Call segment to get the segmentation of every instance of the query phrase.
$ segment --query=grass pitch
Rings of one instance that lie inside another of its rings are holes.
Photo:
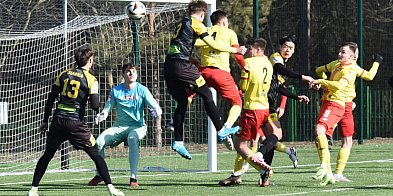
[[[320,186],[319,181],[315,181],[311,178],[316,171],[319,161],[314,145],[310,144],[300,146],[294,143],[297,147],[299,163],[299,167],[294,169],[290,160],[286,154],[276,152],[273,164],[274,168],[274,174],[272,180],[275,186],[267,187],[258,187],[257,182],[260,175],[252,168],[242,176],[242,183],[236,186],[222,187],[218,185],[218,181],[227,178],[230,174],[233,167],[233,161],[235,157],[235,152],[224,152],[218,154],[218,172],[211,173],[207,172],[195,172],[200,167],[206,168],[206,154],[193,154],[193,160],[187,162],[187,166],[192,171],[184,172],[147,172],[139,171],[138,176],[139,187],[133,188],[129,187],[129,171],[110,171],[114,185],[128,195],[217,195],[343,195],[347,194],[360,196],[365,195],[393,195],[393,143],[369,143],[354,146],[349,159],[344,175],[354,181],[349,183],[337,183],[333,185]],[[68,172],[46,173],[39,186],[39,192],[40,196],[63,195],[79,195],[94,196],[109,195],[105,185],[101,184],[96,187],[89,187],[85,185],[94,175],[94,171],[86,171],[84,172]],[[0,195],[25,195],[30,188],[32,174],[13,176],[0,176]],[[172,158],[168,162],[164,158],[150,157],[142,157],[140,161],[140,169],[147,165],[159,166],[161,161],[168,165],[185,163]],[[108,159],[108,166],[120,165],[124,168],[128,168],[128,160],[124,158]],[[331,155],[332,168],[334,169],[339,146],[332,146]]]

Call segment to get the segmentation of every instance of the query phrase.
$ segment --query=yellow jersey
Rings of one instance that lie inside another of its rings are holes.
[[[243,108],[249,110],[265,109],[269,109],[269,104],[267,95],[270,88],[273,72],[273,67],[267,57],[263,56],[264,57],[253,57],[245,59],[246,66],[249,71],[247,72],[243,69],[241,73],[240,88],[244,93]]]
[[[230,72],[230,62],[229,64],[230,53],[228,52],[224,52],[213,48],[208,45],[204,44],[201,48],[201,66],[206,67],[210,66],[219,68],[220,69]],[[238,40],[236,33],[232,30],[228,28],[216,25],[206,28],[210,36],[213,37],[216,42],[220,43],[224,46],[230,47],[234,45],[239,45]],[[201,42],[198,41],[196,44],[198,46]]]
[[[370,81],[371,79],[372,81],[375,76],[377,72],[379,67],[379,63],[377,62],[373,62],[373,64],[369,71],[366,70],[360,67],[359,65],[355,64],[354,67],[356,73],[356,77],[357,77]],[[316,72],[319,77],[326,79],[327,77],[325,73],[326,72],[331,72],[326,67],[330,67],[335,64],[339,63],[339,61],[335,60],[324,66],[321,66],[316,69]],[[346,102],[352,102],[353,100],[356,96],[356,88],[354,83],[353,85],[349,85],[343,88],[344,91],[347,91]],[[324,98],[323,96],[322,101]],[[333,65],[328,65],[331,64]]]
[[[323,79],[318,79],[318,83],[323,87],[324,91],[321,100],[324,100],[336,102],[345,107],[345,102],[349,102],[353,100],[347,101],[354,96],[353,92],[355,92],[355,82],[357,74],[356,61],[349,65],[341,65],[341,63],[337,61],[334,61],[324,66],[326,71],[331,72],[329,80]],[[355,95],[356,97],[356,92]]]

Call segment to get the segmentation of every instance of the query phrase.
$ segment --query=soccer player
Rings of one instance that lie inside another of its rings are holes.
[[[204,79],[200,74],[197,68],[190,63],[190,58],[194,44],[197,38],[201,39],[209,46],[218,50],[233,53],[239,53],[243,54],[246,50],[245,47],[236,48],[222,45],[214,40],[208,33],[206,27],[202,24],[207,10],[207,3],[201,0],[193,0],[188,5],[189,16],[186,17],[178,24],[175,35],[172,39],[167,54],[164,66],[164,75],[167,86],[169,92],[176,101],[177,105],[173,116],[174,134],[175,138],[171,148],[185,158],[191,160],[192,157],[183,144],[183,124],[188,103],[187,90],[193,91],[202,97],[207,114],[220,134],[217,138],[224,140],[228,135],[237,131],[239,127],[231,128],[226,128],[221,120],[218,110],[213,100],[212,95]]]
[[[227,119],[223,126],[231,128],[240,115],[242,106],[242,101],[236,84],[230,73],[230,65],[229,60],[230,54],[227,52],[220,51],[211,47],[201,40],[197,40],[195,45],[201,48],[201,64],[199,67],[200,72],[209,87],[213,87],[222,97],[228,101],[231,105]],[[233,30],[228,28],[228,22],[227,13],[221,10],[215,10],[210,17],[213,26],[207,28],[210,35],[218,42],[224,45],[235,47],[239,47],[238,39],[236,34]],[[229,134],[224,143],[228,149],[233,150],[233,143]],[[243,60],[242,55],[234,55],[235,59]]]
[[[241,73],[240,88],[244,93],[243,112],[239,122],[240,127],[240,132],[234,134],[236,138],[234,144],[235,148],[239,155],[262,174],[272,174],[271,167],[262,160],[260,159],[253,160],[253,155],[255,154],[248,146],[248,140],[255,140],[258,134],[262,134],[262,130],[260,127],[268,120],[269,112],[268,91],[269,91],[273,73],[273,68],[267,57],[265,55],[266,41],[261,38],[255,40],[252,44],[250,48],[251,57],[245,59],[245,69],[243,69]],[[231,180],[240,183],[240,176],[234,176]]]
[[[50,115],[56,98],[60,95],[48,134],[44,153],[37,163],[34,174],[32,183],[32,187],[28,194],[30,196],[38,196],[38,185],[44,174],[50,161],[53,157],[61,143],[67,140],[78,150],[84,150],[94,162],[108,189],[111,195],[124,196],[124,193],[114,187],[112,184],[107,165],[104,159],[99,155],[94,138],[88,126],[83,120],[86,104],[88,99],[90,100],[92,109],[98,112],[99,108],[99,104],[98,83],[96,78],[88,72],[93,64],[93,51],[91,47],[85,45],[78,48],[75,54],[75,59],[77,67],[66,70],[60,73],[56,80],[48,97],[45,108],[44,119],[40,126],[41,133],[44,133],[48,127],[48,119]]]
[[[269,120],[267,121],[270,123],[265,124],[266,128],[264,133],[266,137],[255,156],[258,157],[263,157],[266,163],[271,166],[274,154],[274,150],[277,145],[278,140],[282,139],[282,131],[277,112],[276,105],[278,94],[281,94],[301,102],[308,104],[309,100],[307,96],[302,95],[298,96],[291,93],[280,83],[279,77],[280,75],[292,78],[300,79],[309,83],[315,80],[309,76],[299,74],[290,70],[285,67],[285,63],[291,58],[294,52],[295,48],[295,36],[283,36],[279,41],[280,47],[279,52],[273,53],[270,57],[270,61],[273,66],[274,70],[270,89],[268,95],[270,110]],[[268,179],[270,175],[263,175],[262,173],[261,177],[260,182],[264,184],[263,186],[266,186],[270,184]],[[287,148],[281,146],[281,148]]]
[[[270,89],[267,95],[269,103],[270,109],[270,114],[268,117],[268,123],[264,123],[267,129],[264,129],[264,133],[260,132],[262,135],[266,135],[269,139],[265,139],[262,143],[270,148],[266,150],[266,146],[261,148],[262,152],[257,155],[261,157],[271,150],[273,151],[278,139],[281,139],[282,135],[281,125],[280,125],[275,108],[273,108],[275,104],[275,100],[279,92],[284,95],[304,103],[308,103],[309,101],[308,97],[303,95],[299,96],[295,95],[291,93],[279,83],[278,79],[279,73],[290,77],[302,79],[308,82],[312,82],[313,78],[303,75],[298,74],[284,67],[285,63],[292,55],[295,49],[294,38],[290,36],[285,36],[279,40],[280,46],[280,53],[275,53],[271,55],[270,60],[272,66],[273,63],[273,74]],[[241,155],[242,154],[238,154],[235,160],[234,171],[230,177],[226,179],[219,182],[220,185],[225,186],[241,183],[240,175],[244,173],[243,165],[244,161]],[[261,173],[260,186],[267,186],[271,184],[268,179],[271,174],[267,173]],[[267,165],[271,165],[273,155],[271,151],[266,161]],[[252,151],[255,153],[257,149],[256,145],[258,141],[254,140],[250,142],[254,145],[252,145]],[[275,142],[273,138],[277,138]]]
[[[224,124],[225,127],[232,127],[234,123],[240,115],[242,106],[242,101],[236,84],[230,73],[230,65],[229,61],[230,53],[217,50],[208,45],[199,38],[194,45],[201,48],[201,62],[197,65],[200,72],[209,87],[213,87],[225,99],[232,105],[228,115],[227,120]],[[207,27],[207,32],[213,37],[215,41],[219,42],[223,45],[239,47],[238,39],[236,34],[232,29],[228,28],[229,22],[228,23],[227,13],[221,10],[215,10],[210,17],[213,27]],[[229,150],[233,150],[233,142],[229,134],[228,137],[223,141]],[[238,61],[243,60],[242,55],[233,55]],[[196,93],[194,93],[188,96],[190,101]],[[171,125],[167,125],[165,129],[171,129]]]
[[[353,142],[352,143],[352,139],[354,132],[354,120],[352,112],[356,105],[353,100],[356,96],[355,85],[349,85],[344,89],[347,93],[345,107],[345,111],[342,119],[339,123],[338,130],[341,137],[341,147],[337,157],[336,168],[334,176],[336,181],[343,182],[352,182],[347,178],[343,174],[347,161],[349,157]],[[373,62],[372,66],[369,71],[364,70],[364,69],[357,65],[355,65],[356,75],[358,77],[369,81],[374,79],[379,67],[383,60],[383,57],[376,53],[373,57]],[[333,67],[334,63],[335,64],[339,62],[337,60],[323,66],[317,67],[316,72],[319,77],[326,79],[327,77],[325,73],[330,72],[332,71],[327,69]],[[358,54],[358,48],[355,51],[355,61],[357,60]],[[327,135],[328,137],[332,137],[332,135]]]
[[[321,99],[323,100],[320,112],[317,118],[317,124],[314,133],[316,137],[315,141],[321,164],[317,172],[312,178],[321,180],[321,185],[333,184],[336,181],[332,173],[330,162],[330,153],[328,147],[327,135],[331,136],[334,128],[336,124],[341,124],[346,123],[350,126],[351,122],[347,118],[343,118],[347,107],[352,109],[352,100],[348,102],[347,97],[352,95],[348,93],[348,88],[355,86],[356,74],[357,76],[355,54],[357,48],[357,44],[352,42],[346,42],[341,47],[338,56],[338,60],[336,63],[327,65],[325,69],[331,71],[330,80],[322,79],[315,80],[311,85],[321,85],[324,90],[323,96]],[[345,106],[350,102],[350,106]],[[349,113],[352,113],[350,109]]]
[[[101,133],[97,139],[97,145],[100,155],[105,158],[104,148],[108,146],[113,147],[118,145],[122,142],[128,141],[130,171],[131,175],[130,180],[130,186],[134,187],[138,186],[136,175],[139,158],[139,141],[145,137],[147,129],[147,127],[144,121],[144,107],[147,105],[153,116],[155,118],[162,114],[162,110],[148,89],[137,81],[138,76],[137,71],[137,67],[133,64],[124,64],[122,70],[124,82],[114,87],[113,87],[103,110],[98,115],[97,113],[96,123],[100,122],[106,119],[112,108],[116,107],[116,121],[112,126]],[[97,172],[95,177],[87,184],[90,186],[95,186],[103,180],[99,173]]]

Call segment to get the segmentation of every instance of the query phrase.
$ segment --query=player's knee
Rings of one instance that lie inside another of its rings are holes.
[[[98,151],[100,151],[104,148],[106,144],[105,145],[105,141],[104,137],[101,137],[101,135],[97,138],[96,142],[96,146],[98,149]]]
[[[315,128],[315,135],[319,136],[320,135],[325,135],[326,133],[327,128],[326,125],[322,124],[317,124]]]
[[[135,148],[133,147],[138,146],[139,139],[137,133],[134,131],[128,135],[128,143],[129,147]]]

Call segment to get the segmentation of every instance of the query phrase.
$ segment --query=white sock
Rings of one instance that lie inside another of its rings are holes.
[[[225,125],[217,132],[222,133],[225,129],[226,128]]]
[[[108,184],[107,186],[109,190],[112,190],[116,188],[112,185],[114,184]]]
[[[36,187],[32,186],[31,190],[34,191],[38,191],[38,187]]]

